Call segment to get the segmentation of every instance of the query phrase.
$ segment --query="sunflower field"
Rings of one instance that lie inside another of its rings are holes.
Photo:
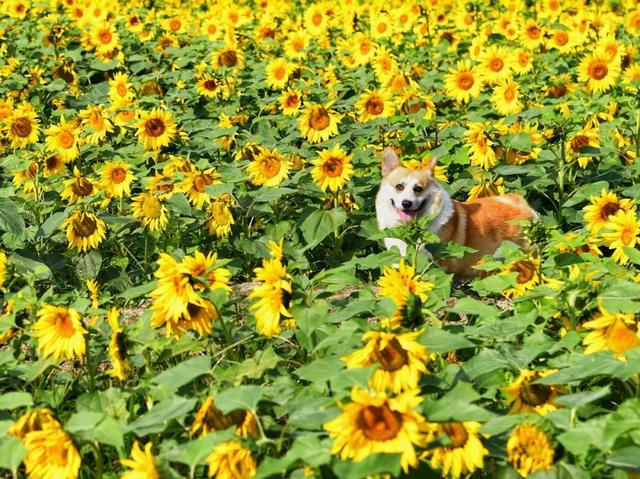
[[[273,478],[636,478],[640,477],[640,186],[640,9],[639,0],[332,0],[1,0],[0,9],[0,466],[2,477],[41,479]],[[375,218],[375,197],[381,180],[380,159],[384,147],[396,148],[406,168],[421,169],[436,160],[435,177],[459,201],[512,192],[524,195],[541,219],[523,226],[531,248],[526,253],[508,241],[478,264],[474,280],[458,279],[438,268],[438,259],[464,255],[461,245],[441,244],[429,230],[429,217],[380,233]],[[413,244],[405,258],[381,244],[385,235]],[[427,244],[432,256],[417,253],[418,243]]]

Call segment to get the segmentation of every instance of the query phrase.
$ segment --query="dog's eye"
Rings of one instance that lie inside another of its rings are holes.
[[[395,189],[398,191],[403,191],[404,187],[405,186],[401,183],[395,186]]]
[[[413,189],[414,193],[419,194],[423,192],[424,190],[424,188],[418,185],[415,185]]]

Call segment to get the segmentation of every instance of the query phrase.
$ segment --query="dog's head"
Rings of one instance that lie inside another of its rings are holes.
[[[435,160],[431,161],[428,166],[421,169],[415,170],[404,168],[396,152],[391,148],[385,148],[382,157],[382,188],[385,196],[396,210],[401,220],[407,222],[423,215],[436,213],[440,210],[442,193],[436,181],[433,177],[435,164]]]

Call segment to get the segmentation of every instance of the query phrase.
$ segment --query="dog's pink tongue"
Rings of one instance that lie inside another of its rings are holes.
[[[398,210],[398,211],[401,221],[408,222],[412,221],[413,219],[413,215],[402,210]]]

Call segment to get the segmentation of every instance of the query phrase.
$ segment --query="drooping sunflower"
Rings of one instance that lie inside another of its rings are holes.
[[[314,181],[323,192],[329,189],[335,192],[342,188],[349,180],[354,171],[351,161],[352,155],[348,155],[342,149],[339,144],[332,148],[318,152],[319,157],[313,163],[312,177]]]
[[[393,300],[397,307],[391,322],[392,327],[399,324],[402,320],[409,300],[414,295],[422,301],[428,300],[428,292],[432,290],[435,285],[430,282],[421,280],[421,275],[416,275],[414,266],[406,264],[404,260],[400,260],[398,267],[386,265],[384,269],[383,274],[379,281],[380,290],[378,294]]]
[[[584,219],[588,230],[592,233],[597,234],[609,222],[609,218],[621,210],[626,212],[635,209],[635,204],[633,200],[624,198],[620,198],[613,192],[603,188],[599,197],[594,196],[590,196],[590,204],[584,207]]]
[[[518,84],[512,80],[507,80],[494,88],[493,94],[491,100],[494,107],[498,112],[499,114],[503,116],[515,114],[521,112],[523,108],[523,104],[519,101],[519,95]]]
[[[256,473],[256,463],[252,455],[250,450],[242,446],[238,441],[232,440],[217,445],[206,459],[209,468],[208,473],[208,477],[214,477],[218,479],[251,479]]]
[[[251,162],[245,170],[251,175],[251,181],[254,185],[267,186],[276,186],[282,182],[288,175],[292,163],[282,155],[278,153],[275,149],[271,151],[263,148],[260,152]]]
[[[132,204],[133,214],[134,218],[140,219],[143,226],[151,231],[163,230],[169,222],[166,213],[166,208],[161,199],[153,194],[144,192],[133,198]]]
[[[151,450],[152,446],[151,441],[144,446],[144,452],[141,448],[137,440],[135,440],[131,452],[131,459],[121,459],[121,464],[129,469],[121,475],[121,479],[159,479],[160,476],[157,470],[155,458]]]
[[[159,108],[155,108],[150,112],[145,112],[141,113],[141,117],[136,125],[137,129],[137,135],[139,139],[144,145],[146,149],[156,150],[168,146],[177,133],[177,128],[172,116],[171,111],[163,111]]]
[[[504,293],[506,296],[515,298],[521,296],[535,287],[541,282],[540,271],[540,259],[532,256],[522,258],[511,262],[504,267],[502,274],[517,273],[515,285],[511,288],[506,289]]]
[[[77,479],[81,461],[80,455],[68,434],[62,428],[48,409],[40,409],[28,413],[21,417],[9,430],[9,435],[18,438],[27,451],[24,461],[26,471],[28,478],[44,478]]]
[[[389,391],[396,393],[417,388],[420,377],[427,372],[426,364],[429,359],[426,347],[420,344],[415,340],[423,333],[420,331],[398,334],[391,332],[381,332],[371,331],[364,334],[362,338],[366,343],[363,347],[342,358],[348,368],[363,368],[374,364],[378,366],[369,380],[369,386],[378,391]]]
[[[624,352],[640,345],[640,337],[638,333],[639,322],[632,313],[612,313],[600,306],[599,311],[594,318],[586,322],[582,326],[588,333],[583,339],[583,343],[586,347],[584,354],[589,354],[603,350],[609,350],[617,356],[622,357]]]
[[[79,313],[75,309],[55,306],[44,304],[37,312],[38,321],[33,325],[34,335],[38,341],[38,349],[44,356],[57,360],[62,358],[71,359],[83,357],[85,353],[85,336],[87,332],[82,325]]]
[[[76,203],[78,200],[89,197],[96,193],[97,189],[92,180],[83,176],[78,168],[74,166],[74,177],[64,182],[64,188],[60,196],[67,201],[69,205]]]
[[[428,425],[428,429],[432,438],[436,439],[440,437],[447,438],[450,444],[446,446],[441,446],[430,449],[424,453],[424,457],[430,457],[430,466],[434,469],[442,469],[442,477],[449,475],[455,479],[479,469],[483,469],[484,458],[488,453],[479,436],[480,423],[473,421],[466,422],[434,423]]]
[[[107,319],[108,323],[111,328],[111,334],[108,353],[111,360],[111,369],[107,371],[109,375],[122,381],[125,381],[125,373],[129,368],[125,361],[126,355],[126,342],[123,329],[119,323],[120,311],[114,307],[107,313]]]
[[[218,173],[212,168],[201,171],[194,168],[194,169],[185,173],[185,178],[178,186],[179,190],[184,192],[193,206],[200,209],[206,204],[210,203],[211,197],[206,191],[206,186],[214,184],[220,184],[220,174]]]
[[[106,238],[106,227],[105,222],[93,213],[86,211],[76,211],[62,224],[62,228],[66,228],[66,235],[69,248],[73,247],[77,248],[80,252],[85,252],[91,249],[95,249]]]
[[[60,155],[64,162],[68,162],[73,160],[79,156],[79,140],[80,128],[76,121],[67,122],[63,115],[58,125],[52,125],[45,131],[46,135],[45,143],[48,151],[56,153]]]
[[[510,407],[509,414],[528,413],[532,413],[544,415],[551,411],[555,410],[559,407],[555,402],[556,397],[564,391],[564,388],[552,385],[536,383],[538,379],[545,377],[558,371],[555,369],[549,369],[542,371],[524,370],[510,385],[503,388],[503,390],[506,395],[505,404]]]
[[[328,140],[329,138],[338,134],[338,124],[342,118],[342,115],[337,113],[333,110],[328,105],[324,106],[319,104],[309,104],[302,112],[298,119],[298,126],[302,136],[306,138],[309,143],[317,143]]]
[[[509,436],[506,447],[509,460],[514,469],[523,477],[528,477],[529,474],[536,472],[550,469],[553,465],[554,449],[550,439],[546,433],[534,424],[524,423],[515,427]]]
[[[213,324],[219,317],[218,313],[213,304],[199,296],[195,296],[193,300],[189,302],[179,316],[170,316],[166,314],[166,309],[154,309],[151,319],[151,327],[156,328],[165,327],[166,336],[171,337],[180,338],[187,331],[194,331],[200,336],[206,336],[211,334],[213,330]]]
[[[512,68],[514,61],[513,53],[508,48],[494,45],[488,47],[480,56],[480,64],[479,68],[481,73],[486,81],[491,84],[495,84],[510,79]]]
[[[387,90],[371,90],[362,94],[356,105],[356,108],[361,122],[369,121],[378,118],[385,118],[395,114],[395,106],[392,100],[391,93]]]
[[[467,103],[473,98],[479,96],[483,85],[483,79],[476,67],[472,67],[470,62],[466,61],[459,61],[456,68],[451,68],[445,76],[445,91],[447,95],[462,103]]]
[[[292,279],[285,266],[276,258],[262,260],[262,266],[254,269],[255,281],[263,281],[260,285],[255,287],[249,295],[250,299],[257,300],[249,307],[256,317],[256,326],[259,333],[269,337],[279,334],[281,330],[281,321],[292,317],[288,309],[292,292]]]
[[[290,76],[294,70],[294,65],[290,63],[284,58],[278,58],[268,63],[265,69],[266,79],[266,85],[273,89],[282,90],[286,85]]]
[[[401,465],[405,473],[418,463],[415,447],[425,446],[426,439],[423,433],[426,423],[425,419],[415,410],[422,400],[417,390],[408,391],[391,398],[382,392],[373,393],[354,387],[351,393],[351,402],[340,406],[342,412],[334,419],[324,424],[324,428],[334,440],[332,454],[340,454],[341,459],[351,459],[355,462],[361,461],[372,454],[382,453],[401,454]]]
[[[158,269],[153,273],[157,280],[157,285],[150,295],[153,300],[152,308],[155,314],[161,315],[163,320],[159,322],[161,326],[167,320],[164,318],[180,318],[190,302],[196,302],[199,298],[190,281],[190,276],[185,270],[183,266],[170,255],[165,253],[161,253],[157,261]]]
[[[209,235],[214,235],[218,238],[222,238],[226,237],[230,234],[232,225],[235,223],[232,213],[231,208],[234,203],[233,197],[229,194],[225,194],[213,199],[207,210],[208,216],[206,225]]]
[[[106,114],[104,109],[101,105],[99,106],[90,107],[84,110],[80,111],[79,115],[82,120],[81,125],[88,130],[88,136],[87,138],[90,143],[96,145],[105,139],[107,134],[112,132],[114,129],[113,124]]]
[[[640,243],[640,225],[637,218],[637,214],[635,209],[627,211],[619,210],[613,215],[609,217],[609,221],[604,227],[610,231],[601,235],[609,248],[614,249],[613,256],[614,260],[620,264],[626,264],[629,259],[623,248],[633,248]]]
[[[213,397],[208,395],[197,412],[192,425],[190,433],[193,436],[199,432],[202,438],[210,432],[224,430],[234,425],[236,433],[242,437],[247,437],[250,435],[255,438],[258,434],[255,416],[251,411],[239,409],[231,411],[227,414],[223,414],[216,406]]]
[[[124,196],[128,197],[130,193],[131,184],[136,178],[132,171],[130,166],[122,160],[108,161],[104,164],[101,177],[102,181],[101,183],[102,187],[107,193],[111,197],[119,198]]]
[[[505,189],[503,185],[504,181],[503,177],[489,177],[480,180],[479,182],[470,188],[468,195],[468,200],[471,201],[480,198],[500,195],[505,193]]]
[[[596,93],[603,92],[615,85],[616,80],[620,73],[620,64],[617,59],[609,62],[606,53],[596,51],[589,55],[585,56],[578,67],[578,80],[586,85],[587,90],[591,93]]]
[[[11,148],[25,148],[38,141],[39,133],[39,120],[33,107],[26,103],[14,109],[11,115],[8,119],[6,129],[6,133],[11,142]]]
[[[289,89],[281,94],[279,101],[281,109],[283,114],[288,116],[297,114],[299,110],[302,103],[302,95],[300,90]]]
[[[586,168],[593,160],[592,156],[586,156],[584,153],[583,148],[596,148],[600,146],[600,137],[598,129],[591,124],[589,124],[571,136],[567,141],[565,146],[567,161],[577,161],[581,168]]]

